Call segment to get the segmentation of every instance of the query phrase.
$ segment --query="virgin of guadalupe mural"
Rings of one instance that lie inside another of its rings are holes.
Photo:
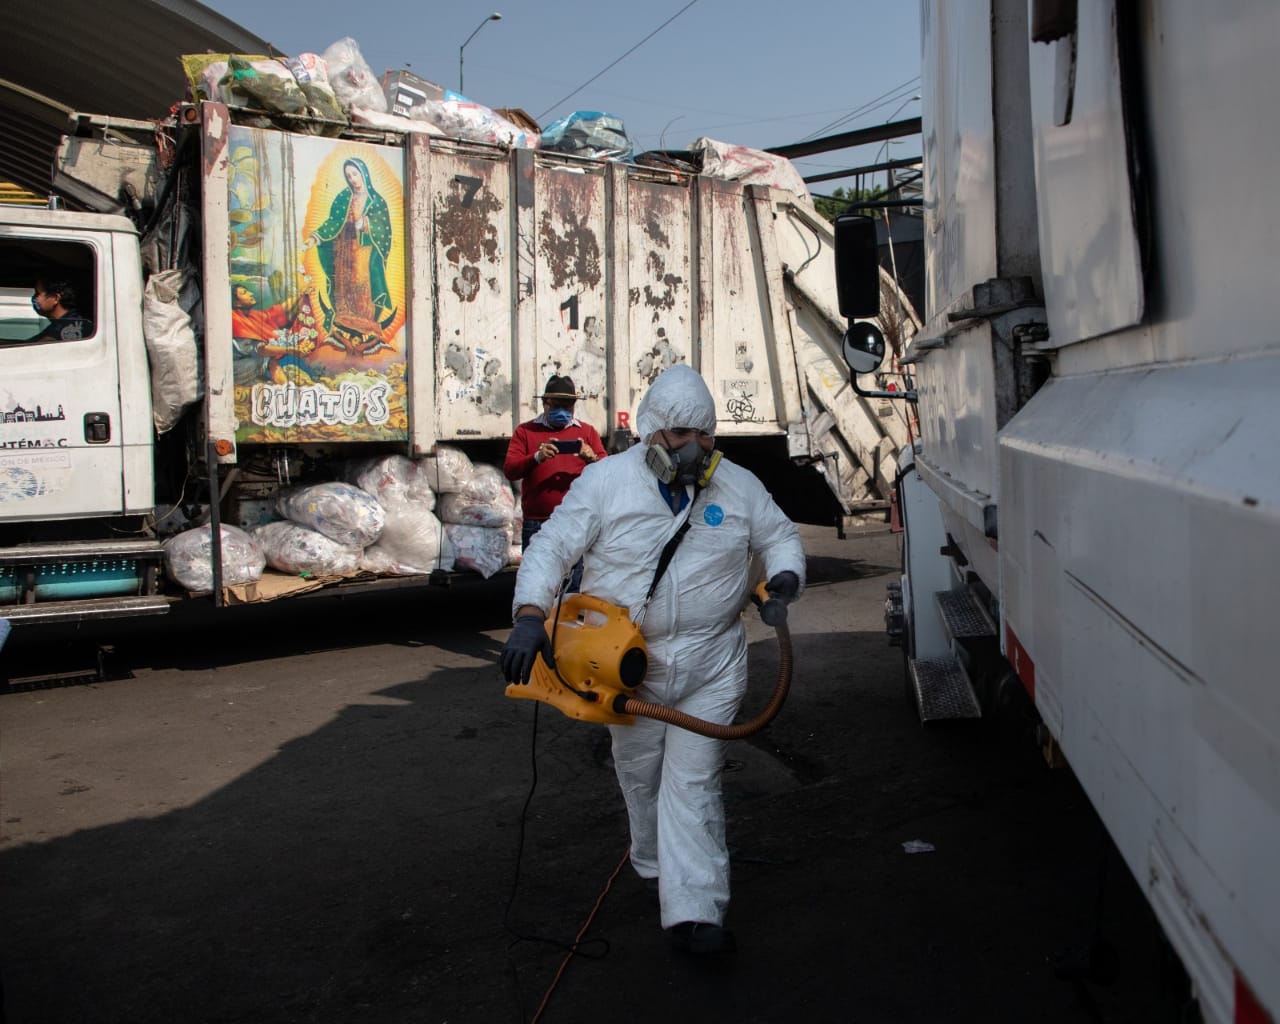
[[[409,329],[405,310],[404,153],[398,148],[235,126],[230,131],[230,158],[227,167],[229,285],[237,444],[403,440],[408,436],[407,387]]]
[[[330,338],[350,353],[366,356],[390,347],[385,333],[398,315],[388,288],[386,269],[392,246],[392,224],[387,202],[376,189],[365,161],[351,156],[341,166],[346,185],[332,200],[327,218],[307,239],[315,248],[326,282],[318,294],[325,328]]]

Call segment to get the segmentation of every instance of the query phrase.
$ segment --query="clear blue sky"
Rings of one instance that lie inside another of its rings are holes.
[[[443,86],[457,89],[459,46],[495,10],[503,20],[487,22],[465,48],[465,95],[490,107],[519,107],[544,125],[575,110],[604,110],[621,117],[636,149],[684,149],[699,135],[761,149],[918,115],[919,5],[913,0],[835,3],[818,0],[661,0],[653,5],[572,0],[476,0],[428,5],[416,0],[313,0],[304,6],[251,0],[203,0],[210,7],[290,54],[322,51],[340,37],[352,36],[376,74],[404,67]],[[795,162],[804,176],[871,163],[886,149],[881,145],[822,154]],[[887,146],[893,158],[920,155],[917,137]],[[815,193],[827,193],[844,182],[836,180],[810,186]]]

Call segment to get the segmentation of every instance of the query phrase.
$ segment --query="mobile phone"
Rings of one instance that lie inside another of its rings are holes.
[[[553,442],[560,453],[565,454],[579,453],[582,443],[581,439],[554,439]]]

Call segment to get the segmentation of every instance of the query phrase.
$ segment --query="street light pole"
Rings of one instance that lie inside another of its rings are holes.
[[[494,12],[481,22],[459,48],[459,83],[458,90],[459,94],[463,94],[463,52],[469,43],[489,21],[498,21],[502,19],[502,15],[498,12]]]

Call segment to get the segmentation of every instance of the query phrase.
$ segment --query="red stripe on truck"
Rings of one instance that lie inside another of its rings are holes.
[[[1235,971],[1234,980],[1234,1007],[1233,1024],[1273,1024],[1272,1018],[1267,1012],[1239,973]]]
[[[1006,656],[1033,702],[1035,698],[1035,667],[1034,663],[1014,632],[1010,624],[1006,622],[1005,626]]]

